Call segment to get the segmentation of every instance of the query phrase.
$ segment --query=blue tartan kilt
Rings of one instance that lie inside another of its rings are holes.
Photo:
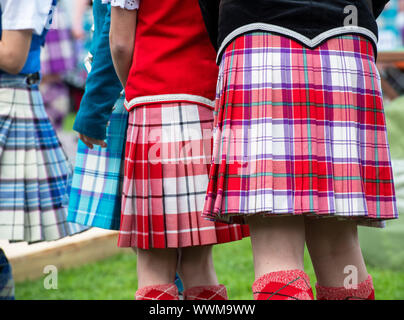
[[[55,240],[86,230],[82,225],[67,223],[67,209],[63,204],[72,170],[67,158],[45,111],[41,95],[36,84],[29,85],[25,76],[1,74],[0,79],[0,239],[5,239],[12,242],[23,241],[30,243]]]
[[[124,169],[124,151],[126,140],[126,136],[128,113],[124,107],[124,96],[121,96],[115,104],[107,129],[106,148],[95,145],[93,149],[89,149],[81,140],[79,140],[74,171],[72,181],[69,197],[68,216],[68,221],[78,223],[83,225],[113,230],[119,230],[120,225],[121,205],[121,197]]]

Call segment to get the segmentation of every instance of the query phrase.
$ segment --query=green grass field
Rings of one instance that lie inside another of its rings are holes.
[[[108,259],[69,270],[60,271],[58,275],[58,290],[44,290],[43,279],[35,280],[16,284],[16,299],[86,299],[95,300],[102,299],[106,300],[115,299],[133,299],[137,284],[136,271],[136,254],[122,253]],[[251,286],[253,279],[253,269],[250,240],[248,238],[238,242],[216,246],[214,252],[215,266],[220,282],[227,286],[230,299],[252,300]],[[381,270],[380,268],[368,267],[369,272],[373,275],[376,292],[376,299],[391,300],[404,299],[404,271]],[[314,272],[309,257],[306,251],[305,260],[305,267],[311,278],[313,286],[315,282]]]

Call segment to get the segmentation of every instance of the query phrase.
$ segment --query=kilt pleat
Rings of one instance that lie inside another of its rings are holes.
[[[215,112],[213,162],[210,172],[210,179],[203,215],[208,218],[219,221],[244,223],[246,216],[255,214],[276,215],[304,215],[316,217],[337,217],[356,220],[361,224],[372,226],[383,226],[383,220],[398,218],[389,149],[386,130],[380,79],[375,63],[372,44],[369,40],[355,35],[346,35],[330,39],[314,49],[308,49],[291,39],[274,34],[258,32],[239,37],[227,48],[220,65]]]
[[[137,107],[129,114],[127,140],[125,155],[125,174],[123,190],[121,224],[118,245],[122,247],[135,247],[144,249],[155,248],[175,248],[222,243],[238,240],[249,235],[247,226],[231,225],[209,221],[201,216],[205,197],[210,163],[213,116],[212,110],[206,107],[187,103],[178,103],[174,104],[159,104]]]
[[[116,102],[107,127],[107,148],[102,148],[96,144],[91,150],[80,140],[78,146],[71,188],[69,194],[68,221],[78,223],[83,225],[113,230],[119,230],[120,225],[121,205],[121,198],[124,169],[124,150],[126,138],[126,133],[128,113],[124,107],[124,96],[121,96]]]
[[[34,242],[58,239],[85,230],[81,226],[68,223],[66,219],[67,211],[64,206],[65,194],[71,170],[65,154],[45,112],[41,96],[37,87],[28,87],[23,84],[24,78],[16,76],[3,76],[0,80],[0,238],[12,241],[21,241]]]

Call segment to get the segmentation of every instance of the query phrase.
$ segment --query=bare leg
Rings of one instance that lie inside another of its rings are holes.
[[[193,247],[187,247],[181,249],[181,255],[180,264],[178,270],[179,275],[182,281],[184,286],[184,290],[197,286],[218,285],[218,282],[214,267],[212,255],[212,246],[197,246]]]
[[[264,217],[256,215],[248,218],[250,229],[251,239],[254,259],[255,279],[259,278],[264,274],[276,271],[297,269],[304,270],[304,263],[303,265],[305,237],[304,218],[301,216],[273,217]]]
[[[319,219],[305,218],[306,234],[306,241],[318,282],[321,286],[330,287],[344,287],[344,281],[348,275],[344,271],[345,267],[353,266],[357,271],[358,283],[367,279],[368,275],[359,243],[357,229],[357,223],[353,221],[339,220],[335,218],[323,218]]]
[[[177,266],[177,249],[148,249],[150,250],[137,249],[137,261],[138,283],[138,288],[142,288],[147,286],[174,283]]]

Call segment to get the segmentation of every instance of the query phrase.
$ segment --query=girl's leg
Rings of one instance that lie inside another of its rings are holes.
[[[297,300],[312,300],[313,296],[309,278],[304,272],[304,251],[305,237],[304,218],[301,216],[277,217],[264,217],[257,215],[248,218],[254,259],[255,281],[252,287],[255,300],[282,300],[286,299]]]
[[[138,288],[146,287],[147,286],[174,283],[177,265],[177,249],[151,249],[145,250],[141,249],[137,249],[137,262],[138,284]]]
[[[212,246],[197,246],[182,248],[181,251],[181,258],[178,270],[179,275],[183,282],[184,288],[186,290],[190,288],[198,286],[213,285],[218,285],[218,281],[214,267],[212,255]]]
[[[338,220],[335,218],[324,218],[320,219],[306,218],[305,222],[306,232],[306,241],[317,278],[317,298],[322,299],[331,299],[362,298],[369,298],[373,293],[373,286],[371,278],[367,272],[366,266],[363,258],[358,238],[357,225],[355,221]]]
[[[357,223],[353,221],[344,221],[333,218],[326,218],[318,219],[306,218],[305,222],[306,230],[306,241],[318,282],[321,286],[340,287],[344,285],[344,281],[348,275],[344,271],[345,268],[351,266],[357,271],[358,281],[360,282],[366,279],[368,275],[359,243],[357,229]]]
[[[218,284],[216,273],[214,267],[212,255],[212,245],[206,246],[198,246],[182,248],[180,255],[180,261],[178,271],[184,285],[184,300],[228,300],[227,293],[225,286]]]
[[[305,265],[303,263],[304,255],[305,233],[303,217],[299,216],[285,217],[263,217],[259,215],[248,217],[248,222],[250,229],[251,239],[254,261],[255,279],[259,278],[263,275],[274,271],[298,269],[303,270]]]
[[[150,250],[137,249],[137,256],[138,289],[135,295],[136,300],[179,300],[178,289],[175,283],[174,283],[177,265],[177,249],[148,249]]]

